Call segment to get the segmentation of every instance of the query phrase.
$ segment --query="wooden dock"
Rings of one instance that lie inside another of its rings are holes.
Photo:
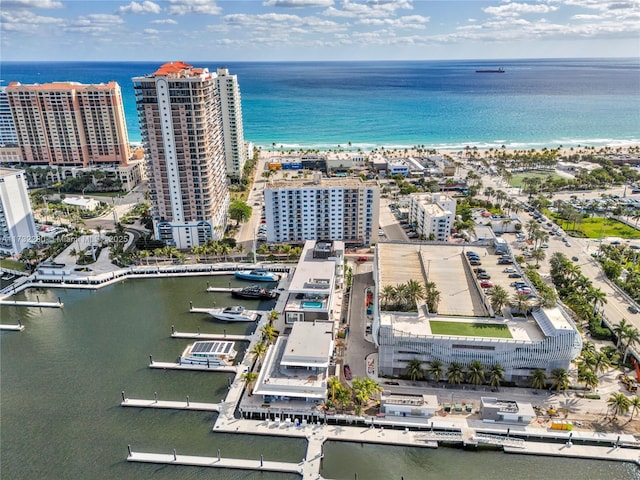
[[[200,371],[219,372],[236,373],[238,368],[239,367],[233,366],[212,366],[192,364],[185,364],[165,362],[157,362],[153,361],[149,364],[149,368],[168,370],[185,370]]]
[[[125,398],[121,403],[122,407],[152,408],[161,409],[189,410],[200,411],[207,411],[220,412],[220,404],[214,403],[192,402],[188,399],[185,401],[167,401],[152,399],[133,399]]]
[[[0,300],[0,305],[9,306],[35,307],[54,308],[61,308],[65,305],[60,302],[50,302],[28,301],[4,300]]]
[[[179,332],[173,331],[171,335],[172,338],[192,339],[203,340],[217,340],[240,341],[251,341],[252,336],[250,335],[219,334],[203,333],[198,332],[194,333],[188,332]]]
[[[196,307],[190,306],[189,312],[192,313],[202,313],[209,314],[209,312],[214,308],[208,308]]]
[[[130,452],[126,461],[134,462],[190,466],[251,470],[302,474],[302,465],[294,463],[263,460],[262,458],[256,460],[216,457],[208,457],[185,455],[175,453],[165,454],[135,452]]]
[[[25,328],[23,324],[0,324],[0,331],[23,331]]]

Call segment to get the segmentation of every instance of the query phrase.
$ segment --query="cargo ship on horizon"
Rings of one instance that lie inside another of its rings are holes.
[[[505,70],[501,67],[497,69],[480,69],[476,70],[476,73],[505,73]]]

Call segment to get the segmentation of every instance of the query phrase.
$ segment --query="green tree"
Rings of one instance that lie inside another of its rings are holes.
[[[457,362],[452,362],[449,366],[447,370],[447,378],[449,384],[454,384],[459,385],[464,379],[464,375],[463,368],[461,364]]]
[[[235,220],[237,225],[246,221],[250,218],[253,209],[242,200],[234,200],[229,207],[229,217],[233,220]]]
[[[436,360],[431,361],[427,370],[428,375],[436,382],[438,382],[442,379],[443,375],[443,365],[441,361]]]
[[[535,389],[542,389],[546,388],[547,382],[547,378],[544,370],[540,369],[536,369],[533,373],[530,380],[531,387]]]
[[[555,388],[557,392],[563,391],[568,389],[569,385],[569,379],[568,372],[564,369],[559,368],[552,370],[551,375],[552,384],[552,388]]]
[[[640,411],[640,397],[636,396],[630,399],[632,411],[631,412],[631,417],[630,422],[634,417],[637,412]]]
[[[378,393],[382,391],[381,387],[378,383],[371,379],[367,378],[355,377],[352,382],[352,387],[354,392],[354,396],[357,404],[361,405],[365,404]]]
[[[407,374],[412,381],[420,380],[424,378],[424,374],[422,368],[422,363],[419,359],[415,358],[408,362],[407,367]]]
[[[505,374],[504,369],[500,364],[495,364],[490,367],[489,372],[489,384],[493,387],[498,388],[501,383],[505,378]]]
[[[503,307],[507,305],[509,300],[509,295],[505,288],[499,285],[497,285],[492,288],[492,293],[490,302],[491,306],[494,311],[498,316],[502,316],[502,311]]]
[[[267,324],[262,327],[260,331],[261,331],[263,338],[267,345],[272,344],[276,337],[277,337],[277,333],[275,329],[272,325],[268,324]]]
[[[258,374],[254,372],[250,371],[249,371],[242,374],[241,373],[241,378],[242,380],[245,384],[245,386],[249,392],[249,396],[252,396],[252,388],[254,384],[258,377]]]
[[[484,366],[479,361],[475,360],[468,366],[466,376],[467,382],[474,385],[480,385],[484,383],[485,377]]]
[[[261,360],[264,356],[265,355],[268,348],[268,345],[264,342],[257,342],[253,347],[251,351],[251,352],[255,357],[257,359]]]
[[[613,419],[616,419],[618,415],[622,414],[626,414],[629,410],[631,406],[631,402],[629,398],[625,395],[621,393],[612,393],[607,401],[611,414],[612,412]]]

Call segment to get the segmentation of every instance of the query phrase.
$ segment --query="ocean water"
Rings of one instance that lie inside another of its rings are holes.
[[[245,138],[265,148],[355,148],[372,149],[378,147],[393,148],[422,145],[432,148],[457,149],[467,146],[525,148],[640,143],[640,59],[557,59],[490,61],[309,62],[225,63],[231,73],[237,74],[242,94]],[[160,64],[156,62],[47,62],[31,63],[5,62],[0,64],[0,77],[4,86],[11,81],[26,83],[57,81],[97,83],[115,80],[122,86],[130,141],[139,142],[140,136],[131,77],[152,73]],[[502,74],[475,73],[477,68],[505,68]],[[213,61],[193,63],[213,70],[222,65]]]

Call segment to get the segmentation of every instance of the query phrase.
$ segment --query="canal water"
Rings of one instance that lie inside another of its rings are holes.
[[[2,478],[109,479],[117,478],[192,479],[217,478],[231,479],[297,479],[296,475],[137,464],[126,463],[128,443],[136,451],[183,454],[216,456],[219,448],[223,456],[246,458],[299,462],[305,454],[306,440],[215,433],[210,432],[216,415],[211,413],[125,408],[119,406],[122,390],[131,398],[153,398],[155,391],[161,400],[190,400],[196,402],[218,402],[224,397],[230,375],[225,373],[149,370],[149,354],[157,361],[174,361],[191,341],[170,338],[172,324],[177,331],[211,333],[250,334],[255,324],[223,324],[210,321],[207,315],[188,313],[189,301],[199,307],[228,306],[239,302],[226,293],[206,293],[205,286],[247,286],[231,277],[193,277],[189,278],[130,280],[98,290],[31,290],[17,295],[17,299],[54,301],[60,296],[64,309],[0,307],[1,323],[24,323],[25,331],[0,333],[0,470]],[[494,479],[499,471],[499,478],[597,478],[640,479],[636,466],[613,463],[519,456],[493,452],[469,452],[445,447],[437,450],[368,445],[327,443],[322,473],[326,478],[351,479],[357,474],[360,479]],[[248,308],[269,310],[274,302],[241,301]]]

